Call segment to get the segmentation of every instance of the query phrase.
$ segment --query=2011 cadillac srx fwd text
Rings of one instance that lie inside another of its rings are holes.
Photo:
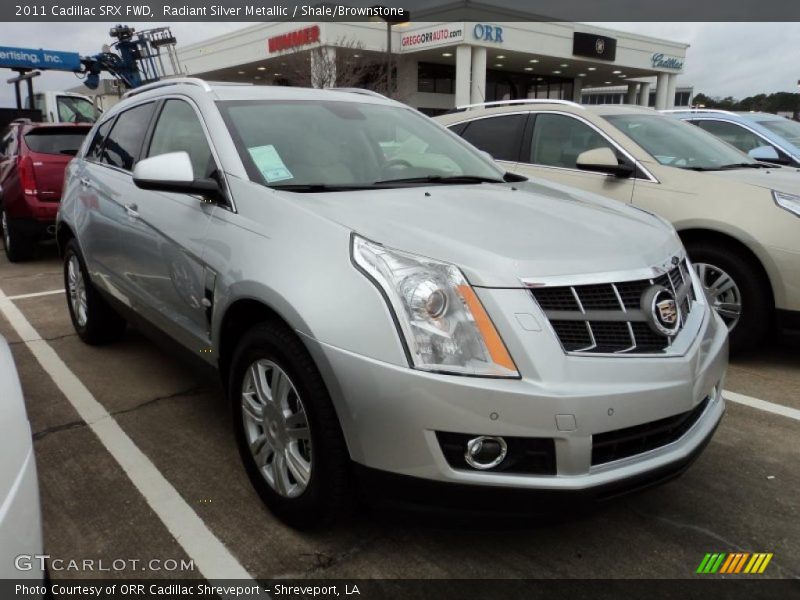
[[[83,341],[97,345],[121,337],[129,320],[152,325],[219,369],[230,402],[240,454],[255,488],[274,513],[299,528],[329,522],[348,505],[357,475],[364,474],[457,490],[512,489],[553,495],[603,498],[662,481],[680,472],[701,452],[725,411],[721,391],[727,363],[727,328],[709,306],[674,229],[660,217],[584,192],[508,174],[459,137],[410,108],[373,93],[207,83],[197,79],[176,79],[139,88],[102,116],[69,167],[57,227],[72,322]]]

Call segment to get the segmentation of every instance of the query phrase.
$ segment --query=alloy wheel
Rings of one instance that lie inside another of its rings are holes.
[[[309,424],[304,405],[293,383],[285,371],[271,360],[261,359],[250,365],[244,377],[241,395],[241,410],[246,440],[258,470],[272,489],[283,497],[295,498],[304,492],[310,481],[312,470],[312,451]]]
[[[73,254],[69,259],[67,265],[67,281],[70,306],[77,323],[79,327],[85,327],[88,320],[88,308],[86,288],[81,268],[77,256]]]
[[[721,317],[727,326],[729,331],[733,330],[740,320],[742,309],[742,301],[739,287],[730,275],[717,266],[705,263],[695,263],[694,267],[710,305]]]

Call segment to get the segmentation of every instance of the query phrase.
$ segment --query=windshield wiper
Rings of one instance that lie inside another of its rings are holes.
[[[500,179],[488,177],[468,175],[447,176],[435,175],[430,176],[416,177],[374,181],[375,186],[398,184],[460,184],[483,183],[505,183],[505,179]]]
[[[741,168],[770,168],[772,166],[757,162],[753,163],[742,163],[734,163],[723,165],[717,168],[720,170],[729,170]]]
[[[306,184],[289,184],[268,186],[272,189],[282,191],[287,191],[299,193],[322,193],[327,192],[350,191],[363,190],[371,188],[371,184],[334,184],[312,183]]]

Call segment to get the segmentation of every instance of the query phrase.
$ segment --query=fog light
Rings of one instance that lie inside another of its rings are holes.
[[[466,450],[464,456],[466,462],[470,467],[480,470],[488,470],[496,467],[501,464],[506,457],[507,453],[507,445],[504,439],[500,437],[490,436],[481,436],[469,440],[466,446]]]

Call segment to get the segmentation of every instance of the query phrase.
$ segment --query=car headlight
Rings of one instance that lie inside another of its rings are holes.
[[[450,264],[388,248],[353,234],[351,251],[354,262],[381,290],[396,318],[413,367],[421,370],[487,377],[519,377],[519,373],[503,342],[473,289],[458,268]]]
[[[800,217],[800,195],[786,193],[773,190],[772,192],[774,200],[777,205],[799,217]]]

